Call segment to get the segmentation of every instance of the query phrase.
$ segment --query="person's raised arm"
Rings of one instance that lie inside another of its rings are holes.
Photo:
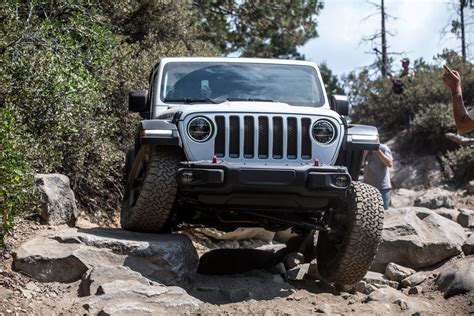
[[[390,155],[386,153],[381,149],[377,150],[379,151],[375,151],[375,153],[377,156],[382,162],[385,166],[390,168],[391,167],[393,166],[393,159]]]
[[[462,94],[461,82],[461,78],[458,72],[452,70],[446,65],[444,65],[444,71],[443,80],[446,86],[450,89],[452,96],[453,108],[453,112],[455,123],[457,128],[460,133],[466,133],[474,130],[474,120],[471,116],[467,111],[464,105]]]

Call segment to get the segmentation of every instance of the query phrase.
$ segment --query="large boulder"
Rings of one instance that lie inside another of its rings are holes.
[[[80,287],[82,296],[85,296],[81,301],[83,307],[90,313],[96,315],[109,315],[144,314],[148,313],[155,314],[169,314],[188,313],[192,312],[198,308],[201,302],[187,294],[184,289],[174,286],[170,286],[166,287],[150,280],[133,271],[126,267],[102,267],[94,268],[85,273],[82,279]]]
[[[442,183],[444,178],[441,166],[436,156],[431,155],[420,157],[416,157],[416,159],[410,161],[406,161],[406,163],[398,165],[391,173],[392,174],[391,181],[394,189],[402,188],[420,190],[436,186]]]
[[[388,263],[393,262],[412,269],[418,269],[431,266],[443,260],[457,255],[461,253],[461,247],[467,238],[465,231],[460,225],[441,216],[428,209],[413,207],[411,208],[397,209],[393,209],[386,213],[382,237],[382,241],[375,259],[370,270],[383,273]]]
[[[457,222],[458,217],[460,213],[457,209],[441,208],[437,209],[432,210],[439,215],[444,217],[455,222]]]
[[[410,207],[414,205],[414,202],[416,198],[419,194],[419,192],[407,189],[401,188],[393,191],[391,197],[391,205],[393,208]]]
[[[436,280],[436,284],[441,292],[443,292],[445,298],[447,298],[459,294],[470,292],[474,290],[474,256],[469,256],[449,263],[442,267],[442,269]]]
[[[414,206],[424,207],[431,209],[446,208],[450,209],[454,208],[454,204],[453,193],[449,191],[441,189],[433,189],[425,192],[417,197],[414,202]]]
[[[457,221],[461,226],[469,228],[474,228],[474,211],[469,209],[459,209],[460,212],[457,218]]]
[[[22,244],[14,253],[14,268],[27,274],[41,281],[73,282],[80,279],[83,274],[91,268],[125,266],[140,273],[144,277],[166,284],[179,284],[189,282],[195,275],[199,261],[197,254],[190,240],[185,235],[171,234],[163,235],[135,233],[116,229],[95,228],[87,229],[77,229],[69,228],[40,235]]]
[[[41,218],[45,224],[56,225],[66,224],[72,227],[74,226],[78,215],[74,194],[70,187],[70,182],[67,176],[60,174],[37,174],[34,179],[36,187],[41,194],[42,208]]]

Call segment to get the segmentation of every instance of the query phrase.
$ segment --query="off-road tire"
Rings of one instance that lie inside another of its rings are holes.
[[[135,150],[134,145],[127,150],[125,161],[125,181],[129,181],[128,180],[135,158]]]
[[[375,256],[382,237],[383,221],[384,215],[383,202],[380,192],[375,188],[369,185],[357,182],[353,182],[348,192],[347,201],[346,220],[344,237],[340,243],[335,243],[330,236],[330,233],[321,231],[318,238],[317,248],[318,268],[321,275],[325,279],[338,285],[351,285],[355,284],[363,278],[369,269]]]
[[[144,178],[137,196],[133,198],[130,192],[130,183],[134,182],[129,179],[124,198],[121,214],[121,225],[123,229],[138,232],[163,232],[173,212],[178,187],[176,179],[176,174],[183,154],[179,148],[167,147],[153,147],[148,149],[147,160],[144,167]]]

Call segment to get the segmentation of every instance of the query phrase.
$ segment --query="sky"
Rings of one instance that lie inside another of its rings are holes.
[[[309,41],[303,46],[299,50],[307,60],[319,63],[326,62],[329,68],[338,76],[371,64],[375,61],[375,55],[365,53],[373,51],[371,44],[361,42],[362,38],[373,34],[380,30],[380,14],[364,19],[369,15],[376,12],[376,8],[365,0],[326,0],[323,9],[318,17],[318,37]],[[395,59],[392,70],[397,72],[401,67],[399,60],[404,57],[408,57],[412,61],[421,57],[426,61],[433,62],[433,57],[446,48],[454,49],[460,52],[460,40],[455,39],[450,32],[445,38],[440,40],[442,29],[448,24],[453,13],[452,0],[385,0],[386,12],[398,19],[389,19],[386,23],[386,29],[396,34],[392,37],[388,36],[387,40],[390,52],[404,53],[400,55],[392,55]],[[471,43],[474,43],[474,25],[468,31],[467,36]],[[469,8],[465,11],[474,22],[474,9]],[[471,60],[474,55],[474,44],[467,55]],[[372,0],[372,1],[380,4],[380,0]],[[380,50],[380,40],[378,40],[378,47]]]

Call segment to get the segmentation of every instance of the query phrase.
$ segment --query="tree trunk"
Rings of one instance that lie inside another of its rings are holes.
[[[381,0],[381,30],[382,50],[382,59],[381,72],[383,76],[387,76],[387,66],[388,62],[387,51],[386,34],[385,23],[385,13],[384,0]]]
[[[464,15],[464,9],[467,5],[467,0],[460,0],[460,10],[461,30],[461,40],[462,56],[464,63],[466,60],[466,49],[465,34]]]

